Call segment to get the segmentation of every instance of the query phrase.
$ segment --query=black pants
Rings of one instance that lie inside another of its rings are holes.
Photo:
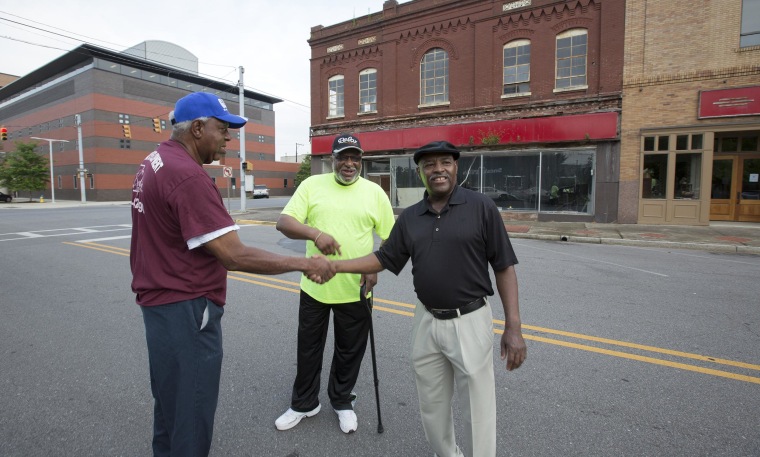
[[[333,408],[339,410],[352,409],[350,394],[357,380],[367,343],[369,327],[369,312],[360,301],[334,305],[321,303],[301,290],[300,299],[298,335],[297,372],[292,392],[291,409],[300,412],[312,411],[319,403],[319,394],[323,356],[329,324],[329,317],[332,309],[335,344],[328,387],[328,395]]]

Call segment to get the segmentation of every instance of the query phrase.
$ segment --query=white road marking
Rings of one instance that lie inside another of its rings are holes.
[[[131,230],[131,224],[117,224],[110,225],[86,227],[82,227],[33,231],[17,232],[0,234],[0,241],[8,241],[52,237],[75,235]]]
[[[125,236],[121,236],[102,238],[92,239],[82,240],[78,240],[75,242],[82,243],[97,242],[115,240],[123,239],[127,239],[131,238],[131,235],[127,235]]]
[[[566,253],[555,250],[541,248],[520,243],[513,243],[527,248],[540,250],[550,252],[554,254],[558,254],[576,258],[581,259],[588,262],[595,263],[605,264],[615,266],[619,268],[632,270],[654,275],[664,277],[669,277],[668,275],[649,270],[646,270],[628,266],[605,261],[597,260],[593,260],[580,256]]]

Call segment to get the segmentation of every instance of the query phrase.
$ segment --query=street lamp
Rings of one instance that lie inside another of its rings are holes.
[[[298,159],[297,161],[298,155],[298,146],[304,146],[304,144],[296,143],[295,142],[296,147],[295,148],[295,163],[298,163]]]
[[[68,140],[64,140],[52,139],[36,137],[31,137],[31,139],[41,140],[49,142],[49,148],[50,170],[50,175],[51,195],[52,203],[55,203],[55,189],[53,159],[53,142],[63,142],[67,144]]]

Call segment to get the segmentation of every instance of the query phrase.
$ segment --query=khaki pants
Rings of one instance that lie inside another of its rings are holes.
[[[437,320],[418,302],[415,311],[415,321],[412,334],[411,359],[415,375],[421,416],[426,438],[438,457],[457,457],[462,455],[457,447],[455,438],[452,407],[453,390],[456,383],[459,404],[463,416],[465,436],[462,442],[464,454],[470,457],[494,457],[496,444],[495,384],[493,362],[493,328],[491,308],[489,302],[480,309],[466,315],[448,320]]]

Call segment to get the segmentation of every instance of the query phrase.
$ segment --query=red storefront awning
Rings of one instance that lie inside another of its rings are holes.
[[[614,112],[588,114],[470,123],[368,132],[348,132],[356,133],[361,142],[362,148],[367,152],[377,152],[415,149],[432,141],[444,140],[461,147],[482,145],[482,138],[492,135],[500,137],[498,144],[506,145],[517,144],[565,142],[591,140],[618,139],[618,122],[619,114]],[[324,155],[330,153],[334,135],[312,137],[312,155]]]

